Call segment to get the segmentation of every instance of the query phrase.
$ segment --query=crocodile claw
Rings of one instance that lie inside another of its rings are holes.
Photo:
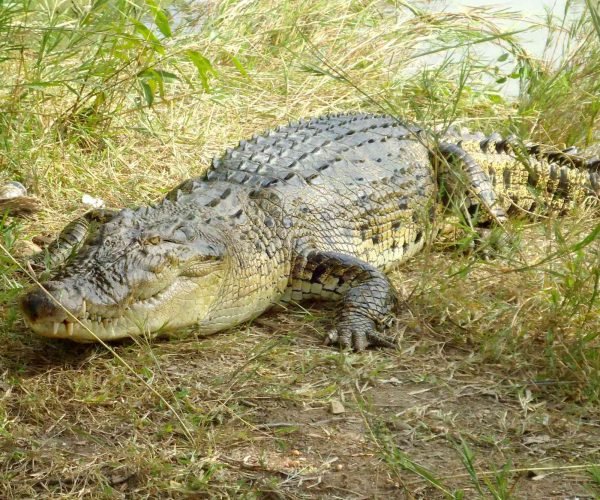
[[[324,340],[324,345],[335,345],[345,349],[352,349],[357,352],[363,351],[370,347],[398,348],[396,343],[383,337],[376,329],[373,321],[369,319],[364,319],[361,321],[355,321],[338,324],[337,328],[330,330]]]

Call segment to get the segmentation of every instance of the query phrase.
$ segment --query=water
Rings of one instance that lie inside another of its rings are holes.
[[[566,16],[567,20],[574,20],[579,18],[584,8],[585,0],[576,1],[570,0],[495,0],[430,0],[423,3],[428,9],[447,12],[464,12],[474,8],[491,9],[498,11],[503,10],[515,13],[514,19],[508,20],[500,18],[495,20],[498,26],[508,31],[529,28],[526,34],[516,35],[524,47],[533,57],[543,58],[548,32],[543,26],[547,22],[548,15],[552,15],[555,19],[560,20]],[[536,24],[541,25],[535,30]]]
[[[436,12],[459,13],[476,12],[491,20],[504,32],[525,31],[514,35],[515,39],[530,57],[544,61],[548,65],[556,64],[567,51],[568,34],[555,32],[549,40],[548,19],[553,17],[555,26],[561,25],[562,19],[566,20],[565,29],[569,28],[570,23],[579,19],[585,6],[585,0],[424,0],[419,3],[420,7],[428,11]],[[495,42],[478,44],[473,49],[482,63],[495,64],[506,72],[511,73],[507,68],[515,63],[511,57],[505,62],[498,61],[506,51]],[[500,88],[500,93],[507,97],[513,97],[519,94],[519,80],[509,78]],[[440,62],[446,55],[442,54],[427,57],[422,65],[433,65]],[[489,14],[497,11],[498,16]]]

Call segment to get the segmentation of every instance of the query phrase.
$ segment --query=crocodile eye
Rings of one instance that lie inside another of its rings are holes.
[[[152,235],[154,236],[150,236],[145,239],[144,242],[151,245],[157,245],[161,243],[161,237],[157,235]]]

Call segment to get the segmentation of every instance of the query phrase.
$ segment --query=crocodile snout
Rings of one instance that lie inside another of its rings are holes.
[[[45,291],[39,287],[31,291],[22,298],[20,304],[22,310],[27,319],[33,323],[38,321],[51,322],[62,322],[68,319],[68,314],[65,310],[75,313],[81,309],[82,299],[74,293],[70,293],[57,282],[50,281],[44,284]]]

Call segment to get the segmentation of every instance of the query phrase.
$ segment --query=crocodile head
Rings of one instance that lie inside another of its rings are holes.
[[[36,334],[56,338],[68,338],[81,342],[116,339],[160,332],[196,324],[208,323],[209,313],[216,303],[226,273],[227,261],[225,246],[216,230],[193,211],[183,213],[167,203],[157,207],[120,211],[110,220],[91,229],[82,247],[42,286],[27,293],[21,300],[20,305],[27,323]]]

